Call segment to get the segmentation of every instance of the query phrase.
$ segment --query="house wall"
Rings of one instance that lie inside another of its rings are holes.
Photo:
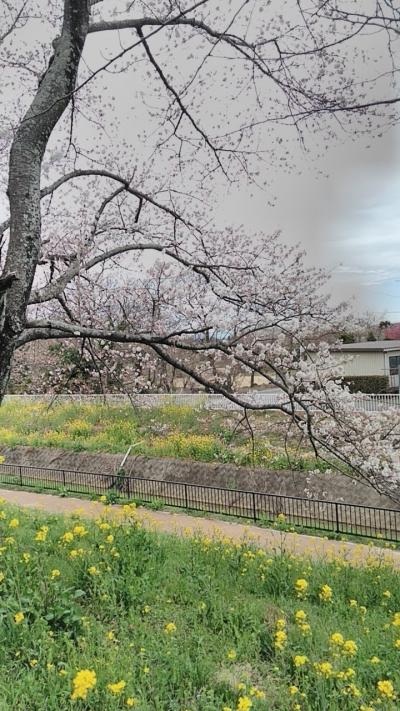
[[[348,376],[381,376],[388,375],[388,372],[386,368],[385,355],[383,352],[364,352],[355,354],[334,353],[332,354],[337,360],[343,363],[344,361],[345,375]]]

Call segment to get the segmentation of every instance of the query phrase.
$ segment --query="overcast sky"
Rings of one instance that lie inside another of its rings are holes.
[[[336,145],[320,160],[313,159],[311,146],[310,154],[298,153],[292,175],[281,174],[275,170],[270,192],[275,198],[275,206],[269,204],[270,195],[259,193],[250,198],[244,190],[234,191],[230,199],[222,200],[217,210],[217,218],[222,224],[227,215],[238,224],[243,223],[253,229],[282,229],[282,240],[294,243],[299,242],[308,252],[310,261],[332,270],[331,286],[334,296],[341,298],[354,296],[357,311],[368,311],[393,321],[400,320],[400,128],[389,131],[383,138],[370,140],[371,148],[367,149],[363,138],[353,142],[343,139],[342,145]]]

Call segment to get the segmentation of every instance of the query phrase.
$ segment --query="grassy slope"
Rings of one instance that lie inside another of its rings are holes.
[[[389,681],[400,696],[400,651],[394,641],[400,637],[400,627],[393,624],[395,612],[400,610],[399,575],[382,565],[355,571],[343,561],[316,564],[251,549],[251,545],[235,546],[226,540],[181,540],[148,532],[135,525],[131,512],[126,513],[131,525],[92,523],[15,511],[6,507],[0,517],[1,547],[0,570],[4,578],[0,584],[0,711],[110,710],[128,708],[128,698],[139,711],[295,711],[360,711],[363,707],[391,711],[399,708],[397,699],[390,700],[378,691],[377,682]],[[96,683],[84,699],[72,701],[73,681],[78,671],[87,669],[96,673]],[[334,631],[358,645],[354,655],[343,654],[343,646],[333,647],[329,640]],[[304,636],[293,614],[300,609],[306,613],[311,632]],[[303,599],[297,598],[296,581],[303,578],[309,583]],[[325,602],[318,597],[323,585],[330,585],[333,600]],[[283,650],[274,648],[274,635],[284,626]],[[309,660],[302,668],[293,666],[294,655],[306,655]],[[330,662],[325,673],[318,673],[314,663]],[[67,530],[73,534],[71,542],[61,540]],[[122,682],[114,691],[107,685]],[[290,685],[299,689],[291,695]]]
[[[237,418],[232,415],[171,405],[162,408],[134,410],[128,406],[81,405],[72,403],[56,405],[49,409],[45,404],[37,403],[30,404],[8,403],[0,407],[0,446],[28,445],[33,446],[51,446],[83,451],[125,452],[129,444],[135,444],[135,453],[153,456],[166,456],[206,461],[228,462],[243,465],[256,465],[279,469],[289,468],[308,469],[323,467],[323,463],[317,463],[312,455],[303,449],[299,454],[293,447],[289,461],[282,440],[273,429],[277,418],[272,412],[257,419],[259,433],[256,438],[256,449],[253,457],[249,433],[235,428]]]

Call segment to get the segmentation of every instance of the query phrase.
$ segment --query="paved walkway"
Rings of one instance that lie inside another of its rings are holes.
[[[183,536],[197,535],[226,537],[234,541],[251,540],[254,544],[273,552],[287,552],[308,557],[330,560],[339,556],[355,565],[389,563],[400,570],[400,551],[370,546],[363,544],[328,540],[317,536],[309,536],[301,534],[281,532],[271,529],[265,529],[233,522],[222,521],[190,516],[184,513],[154,512],[138,506],[138,516],[145,526],[164,532]],[[104,505],[98,502],[16,490],[0,490],[0,497],[14,505],[36,509],[55,514],[71,514],[78,511],[83,517],[97,517],[104,512]],[[118,510],[120,506],[113,506],[111,510]]]

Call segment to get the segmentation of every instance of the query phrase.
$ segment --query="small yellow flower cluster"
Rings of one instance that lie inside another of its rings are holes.
[[[114,695],[120,695],[125,688],[127,683],[123,680],[118,681],[120,682],[111,683],[107,684],[107,687],[108,691]]]
[[[302,599],[306,596],[309,585],[306,579],[302,578],[300,578],[296,580],[295,585],[295,589],[298,598]]]
[[[323,602],[330,602],[332,601],[333,593],[332,589],[329,585],[325,584],[324,584],[321,589],[319,593],[319,599]]]
[[[308,663],[309,659],[306,655],[295,655],[293,658],[293,663],[296,668],[298,668],[304,666]]]
[[[380,696],[385,699],[396,700],[396,695],[394,691],[393,683],[389,680],[381,680],[377,682],[377,689]]]
[[[274,637],[274,646],[276,651],[283,651],[286,645],[287,641],[286,623],[285,619],[281,618],[276,621]]]
[[[294,615],[296,624],[301,633],[305,636],[311,634],[311,627],[307,620],[307,614],[302,610],[297,610]]]
[[[177,628],[175,624],[176,623],[170,622],[166,624],[165,625],[164,630],[166,634],[173,634],[177,629]]]
[[[35,536],[35,541],[40,542],[44,542],[46,541],[49,529],[48,526],[44,525],[40,527]]]
[[[96,678],[96,674],[93,670],[86,669],[78,671],[72,682],[73,686],[73,690],[71,694],[71,699],[75,700],[80,699],[86,700],[87,696],[89,690],[93,689],[96,685],[97,680]]]
[[[332,677],[334,673],[332,665],[329,661],[323,661],[319,662],[315,662],[313,666],[317,674],[317,675],[322,676],[326,678],[328,678]]]

